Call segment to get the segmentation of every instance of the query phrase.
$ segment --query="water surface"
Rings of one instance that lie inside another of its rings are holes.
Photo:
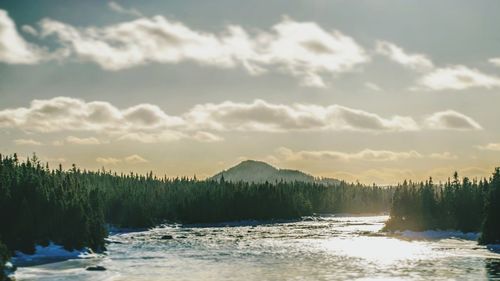
[[[394,236],[379,233],[388,216],[357,217],[353,216],[317,216],[291,222],[254,222],[188,226],[168,225],[145,231],[113,234],[110,238],[107,255],[18,268],[16,280],[177,280],[346,280],[489,280],[500,280],[500,255],[476,243],[474,235],[462,235],[458,233],[410,233]],[[102,265],[108,270],[100,272],[91,272],[84,269],[91,265]],[[165,235],[171,235],[174,239],[161,239]]]

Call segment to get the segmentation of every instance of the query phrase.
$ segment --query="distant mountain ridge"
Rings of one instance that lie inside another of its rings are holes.
[[[263,183],[267,181],[271,183],[283,181],[286,182],[295,182],[318,183],[328,185],[337,185],[341,182],[337,179],[327,178],[317,178],[311,175],[298,170],[282,169],[277,168],[265,162],[253,160],[246,160],[226,170],[220,172],[208,179],[211,180],[220,180],[223,175],[225,181],[236,182],[246,182]]]

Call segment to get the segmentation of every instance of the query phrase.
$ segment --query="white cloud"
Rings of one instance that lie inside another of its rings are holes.
[[[0,9],[0,62],[11,64],[34,64],[41,60],[41,53],[40,49],[31,44],[27,43],[19,34],[15,24],[6,11]]]
[[[136,154],[134,154],[129,156],[121,158],[111,157],[100,157],[96,158],[96,162],[100,163],[104,165],[116,165],[121,163],[134,164],[141,164],[149,162],[149,161],[142,157]]]
[[[112,1],[111,0],[108,4],[108,6],[111,10],[121,14],[123,14],[137,17],[141,17],[142,15],[139,11],[133,8],[128,8],[130,9],[125,8],[116,2]]]
[[[101,28],[93,27],[85,29],[80,29],[64,23],[49,19],[43,20],[40,25],[44,36],[54,34],[77,57],[82,60],[95,62],[105,69],[110,70],[118,70],[152,62],[165,63],[177,63],[184,60],[192,60],[207,64],[223,65],[227,67],[233,63],[231,55],[223,50],[218,39],[212,34],[206,34],[195,31],[178,22],[172,22],[161,16],[156,16],[152,18],[142,18]]]
[[[29,25],[23,25],[21,28],[23,32],[24,32],[33,36],[37,36],[38,34],[37,30],[33,27]]]
[[[162,16],[155,16],[151,18],[143,17],[132,21],[101,27],[79,28],[50,19],[44,19],[40,24],[42,36],[55,35],[67,50],[80,60],[94,62],[108,70],[119,70],[153,62],[160,63],[177,63],[185,61],[193,61],[203,65],[209,65],[222,68],[243,67],[251,74],[255,75],[275,69],[292,75],[299,78],[302,85],[316,87],[325,87],[324,76],[351,71],[357,66],[370,60],[364,49],[351,38],[335,30],[331,32],[325,30],[313,22],[297,22],[287,18],[271,27],[270,31],[256,31],[251,34],[239,26],[229,26],[219,34],[205,32],[194,30],[180,22],[171,21]]]
[[[143,143],[158,143],[176,141],[183,139],[188,138],[188,135],[182,132],[175,131],[171,130],[163,130],[160,132],[132,132],[121,135],[118,139],[121,140],[135,141]]]
[[[462,65],[457,65],[444,68],[439,68],[423,76],[418,82],[419,85],[426,89],[435,90],[462,90],[474,87],[480,87],[489,89],[496,87],[500,87],[500,78],[498,77],[488,75],[483,73],[476,69],[469,68]]]
[[[201,142],[218,142],[223,140],[223,138],[214,134],[208,132],[202,131],[198,131],[200,132],[196,132],[193,136],[193,138]]]
[[[128,108],[123,111],[123,118],[133,127],[138,127],[152,129],[160,128],[166,125],[168,126],[173,125],[180,125],[182,122],[180,118],[168,116],[165,112],[156,105],[146,104],[141,104]]]
[[[351,71],[356,65],[367,62],[369,59],[363,48],[354,41],[351,37],[347,36],[336,30],[331,32],[326,31],[314,22],[296,22],[288,18],[272,27],[273,32],[266,34],[265,33],[257,35],[257,52],[258,56],[254,60],[261,63],[275,65],[289,70],[294,75],[302,78],[302,84],[306,86],[319,87],[325,86],[323,79],[321,76],[322,73],[334,74],[342,72]],[[259,52],[259,49],[265,51]]]
[[[443,152],[439,153],[433,153],[429,155],[429,158],[441,160],[451,160],[458,159],[458,156],[450,153],[451,152]]]
[[[73,136],[69,136],[66,138],[66,142],[70,144],[85,145],[94,145],[101,144],[101,143],[98,139],[94,137],[84,138],[80,138]]]
[[[481,130],[482,128],[480,124],[470,117],[458,112],[451,110],[446,110],[448,111],[437,112],[426,118],[424,122],[426,127],[431,129],[446,130]]]
[[[496,57],[498,58],[492,58],[488,60],[490,63],[496,66],[500,67],[500,57]]]
[[[96,144],[103,143],[102,138],[109,139],[135,141],[146,143],[155,143],[191,139],[204,142],[223,141],[222,137],[213,133],[234,131],[257,132],[325,131],[355,131],[380,132],[418,131],[423,128],[438,129],[481,129],[480,125],[469,117],[451,110],[435,113],[425,119],[423,124],[418,124],[412,117],[395,115],[388,117],[383,117],[377,114],[357,109],[336,105],[325,106],[299,103],[288,105],[270,103],[259,99],[249,103],[240,103],[228,101],[216,104],[212,103],[196,105],[184,113],[176,116],[167,114],[159,106],[148,104],[139,104],[122,110],[109,103],[97,101],[88,102],[78,99],[66,97],[58,97],[45,100],[33,100],[29,107],[12,108],[0,110],[0,128],[14,128],[29,132],[32,131],[45,133],[58,132],[93,132],[101,137],[92,136],[84,138],[69,136],[64,141],[60,140],[53,142],[54,146],[66,143],[79,144]]]
[[[384,118],[372,113],[337,105],[325,106],[295,104],[291,105],[272,104],[258,99],[252,103],[243,103],[225,102],[218,104],[205,104],[197,105],[183,115],[177,116],[170,116],[157,106],[149,104],[141,104],[124,109],[119,109],[107,102],[87,102],[77,99],[65,97],[57,97],[52,99],[32,101],[30,107],[0,110],[0,127],[12,127],[41,132],[70,131],[92,131],[118,135],[122,139],[141,140],[146,143],[168,140],[176,140],[188,137],[185,131],[203,131],[210,130],[221,131],[240,130],[263,131],[316,130],[357,130],[380,131],[394,131],[417,130],[418,126],[412,118],[397,116]],[[215,140],[214,135],[210,136],[205,133],[194,134],[194,139],[207,140]]]
[[[13,142],[17,145],[27,145],[38,146],[42,145],[42,143],[38,141],[31,139],[17,139]]]
[[[366,82],[365,85],[366,88],[370,90],[378,92],[382,91],[382,90],[379,85],[376,84],[371,82]]]
[[[373,150],[367,149],[354,153],[350,153],[335,151],[324,150],[318,151],[293,151],[287,148],[282,147],[277,150],[279,155],[289,161],[298,160],[339,160],[346,161],[353,160],[376,161],[393,161],[402,159],[417,158],[422,158],[423,156],[419,153],[415,151],[401,152],[397,152],[382,150]]]
[[[195,138],[181,131],[185,122],[181,116],[169,116],[156,105],[146,104],[140,104],[124,109],[120,109],[109,103],[97,101],[88,102],[78,99],[66,97],[57,97],[52,99],[42,100],[33,100],[29,107],[24,107],[0,110],[0,128],[15,128],[24,130],[48,133],[64,131],[77,131],[92,132],[118,139],[131,140],[149,143],[173,141],[185,138]],[[103,143],[94,137],[81,139],[71,136],[66,139],[66,143],[81,144],[96,144]],[[52,143],[56,145],[64,145],[63,141],[59,140]]]
[[[278,157],[287,161],[308,160],[321,160],[344,161],[351,161],[355,160],[366,161],[395,161],[409,159],[421,159],[425,158],[442,159],[456,159],[456,156],[448,152],[440,153],[434,153],[426,155],[413,150],[407,151],[399,151],[379,150],[365,149],[354,153],[326,150],[310,150],[294,151],[286,147],[282,147],[276,150]]]
[[[376,52],[387,57],[393,61],[398,63],[406,67],[417,70],[425,70],[432,69],[434,65],[432,61],[426,56],[422,54],[410,54],[406,53],[404,49],[390,42],[384,41],[377,41],[376,46]]]
[[[110,157],[98,157],[97,159],[96,157],[96,162],[106,165],[115,165],[121,163],[122,161],[121,159]]]
[[[489,89],[497,87],[500,87],[500,77],[485,74],[477,69],[467,67],[463,65],[454,65],[440,68],[436,68],[431,60],[425,54],[409,54],[402,48],[392,43],[385,41],[377,41],[376,48],[376,52],[389,58],[389,59],[409,68],[426,73],[417,81],[417,87],[409,88],[413,90],[462,90],[475,87],[480,87]],[[493,58],[488,61],[494,64],[500,66],[500,58]]]
[[[149,161],[140,156],[136,154],[125,157],[124,160],[125,162],[131,164],[138,164],[145,163],[149,162]]]
[[[70,131],[104,131],[108,132],[139,131],[146,129],[157,129],[180,126],[183,122],[181,118],[168,116],[156,106],[148,104],[142,104],[122,110],[117,108],[110,103],[97,101],[93,102],[88,102],[78,99],[66,97],[57,97],[52,99],[42,100],[33,100],[28,108],[20,107],[22,108],[0,110],[0,127],[14,127],[41,132]]]
[[[251,103],[224,102],[219,104],[204,104],[196,106],[185,115],[187,122],[193,126],[211,130],[226,131],[260,131],[275,132],[313,130],[348,130],[371,131],[407,131],[418,130],[418,126],[411,117],[393,116],[385,119],[373,113],[337,105],[325,106],[297,104],[292,105],[272,104],[259,99]]]
[[[488,143],[487,145],[481,146],[482,145],[476,147],[479,149],[482,150],[496,151],[500,151],[500,143]]]

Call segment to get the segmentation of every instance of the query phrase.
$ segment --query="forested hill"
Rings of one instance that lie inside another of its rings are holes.
[[[261,161],[250,160],[246,160],[233,167],[232,167],[217,174],[209,179],[219,181],[223,177],[225,181],[234,182],[263,183],[267,182],[271,183],[278,182],[295,182],[316,183],[328,185],[336,185],[340,184],[340,180],[329,178],[316,178],[301,171],[286,169],[279,169]]]

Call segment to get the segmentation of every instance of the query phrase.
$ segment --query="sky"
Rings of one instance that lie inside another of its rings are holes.
[[[0,153],[7,155],[15,153],[23,157],[35,154],[55,168],[60,162],[67,169],[74,163],[80,168],[145,173],[152,170],[156,175],[208,177],[245,159],[262,160],[281,168],[299,169],[313,175],[366,183],[393,184],[406,179],[444,181],[455,171],[472,178],[488,177],[496,166],[500,166],[500,34],[499,1],[394,1],[358,0],[194,1],[0,0]]]

